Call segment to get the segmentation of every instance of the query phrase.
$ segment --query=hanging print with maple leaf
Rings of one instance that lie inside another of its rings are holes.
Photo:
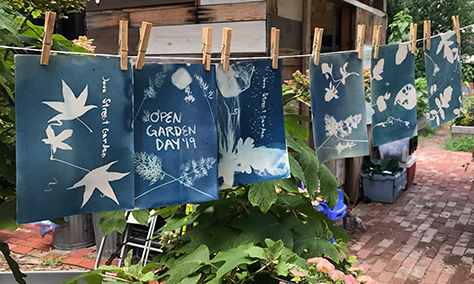
[[[425,47],[425,54],[426,74],[429,97],[429,103],[431,127],[435,128],[453,119],[462,114],[461,64],[460,49],[456,39],[456,33],[452,31],[431,38],[431,45],[429,50]]]
[[[76,214],[133,208],[133,164],[132,105],[132,83],[131,72],[120,70],[118,59],[83,57],[52,56],[48,66],[38,65],[38,56],[16,56],[16,81],[17,153],[18,222],[22,223],[54,218]]]

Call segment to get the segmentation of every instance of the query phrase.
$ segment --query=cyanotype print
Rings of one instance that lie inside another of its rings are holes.
[[[22,223],[54,218],[76,214],[133,208],[133,165],[133,137],[131,125],[132,115],[132,79],[130,71],[121,71],[118,58],[75,57],[69,56],[52,56],[48,66],[39,65],[39,56],[21,55],[15,57],[16,79],[17,184],[18,196],[18,222]]]

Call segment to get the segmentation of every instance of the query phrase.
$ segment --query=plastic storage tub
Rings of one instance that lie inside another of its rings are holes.
[[[378,146],[380,154],[381,159],[386,159],[391,158],[397,161],[406,163],[411,157],[412,155],[409,154],[410,146],[410,138],[407,138],[399,140]]]
[[[411,186],[413,182],[416,171],[416,157],[417,156],[413,155],[412,156],[409,161],[408,161],[405,163],[399,162],[399,166],[402,167],[406,168],[407,172],[407,183],[405,188],[407,188]]]
[[[407,183],[407,172],[405,167],[402,172],[398,172],[397,174],[393,175],[389,175],[373,174],[369,180],[368,173],[363,173],[361,177],[364,195],[368,197],[373,201],[389,203],[393,203],[400,195],[402,191],[405,187]]]

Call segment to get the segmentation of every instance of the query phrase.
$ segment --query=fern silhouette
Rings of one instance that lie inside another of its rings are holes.
[[[135,170],[143,180],[151,181],[149,185],[152,185],[158,181],[164,179],[165,175],[162,169],[162,160],[153,153],[139,152],[135,154]]]
[[[208,171],[212,168],[216,161],[217,160],[211,157],[205,158],[201,157],[197,162],[194,160],[189,161],[181,166],[181,174],[178,179],[180,183],[188,187],[193,186],[195,180],[204,177],[208,175]]]

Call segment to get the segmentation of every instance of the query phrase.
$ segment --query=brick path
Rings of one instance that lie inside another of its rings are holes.
[[[395,203],[391,204],[373,202],[369,204],[359,204],[352,212],[362,219],[367,228],[367,232],[357,232],[351,231],[350,235],[357,244],[349,245],[349,253],[356,256],[359,261],[357,265],[363,267],[367,274],[374,278],[377,283],[474,283],[474,267],[473,263],[474,249],[474,211],[474,198],[471,179],[474,173],[474,166],[467,172],[460,166],[470,161],[471,153],[466,153],[430,150],[418,150],[415,154],[417,158],[414,184],[410,188],[406,189]]]

